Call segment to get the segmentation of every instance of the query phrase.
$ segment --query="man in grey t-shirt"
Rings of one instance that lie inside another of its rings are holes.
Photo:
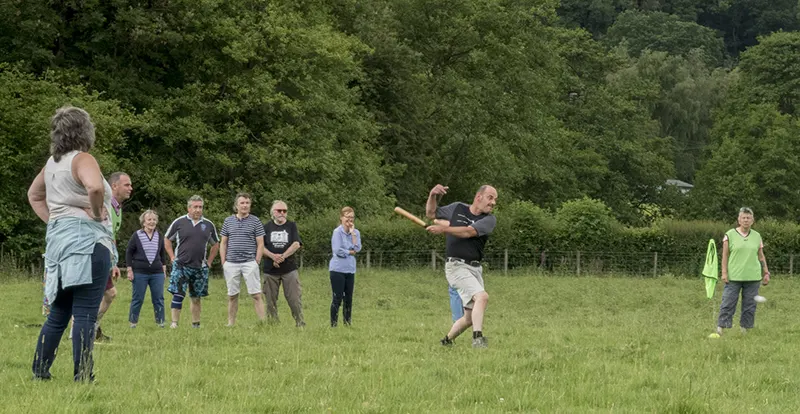
[[[437,207],[437,198],[447,192],[448,187],[437,184],[430,192],[426,207],[426,214],[428,218],[440,220],[426,229],[432,234],[446,234],[446,257],[445,273],[449,284],[458,292],[464,307],[464,315],[454,323],[449,332],[441,342],[445,345],[450,345],[454,339],[469,327],[473,326],[473,348],[485,348],[488,344],[482,332],[484,315],[488,300],[488,295],[484,289],[481,261],[483,257],[484,247],[496,224],[496,219],[492,212],[497,200],[497,190],[491,186],[485,184],[479,188],[471,205],[463,203],[453,203],[443,207]]]

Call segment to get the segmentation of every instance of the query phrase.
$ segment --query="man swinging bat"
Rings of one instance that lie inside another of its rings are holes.
[[[497,190],[492,186],[484,185],[479,188],[471,205],[457,202],[437,208],[438,198],[446,194],[448,187],[437,184],[430,192],[426,205],[426,216],[431,219],[440,219],[449,221],[449,225],[438,221],[433,225],[427,227],[427,231],[434,234],[446,234],[446,255],[445,274],[448,282],[458,293],[464,306],[464,315],[454,322],[449,332],[441,341],[442,345],[452,345],[454,339],[471,325],[473,329],[472,348],[486,348],[488,343],[482,332],[484,315],[488,300],[488,295],[484,289],[481,261],[483,257],[484,248],[489,236],[496,226],[496,219],[492,212],[497,200]]]

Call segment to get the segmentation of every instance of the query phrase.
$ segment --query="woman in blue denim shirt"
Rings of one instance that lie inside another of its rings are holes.
[[[340,224],[333,232],[331,242],[333,256],[330,262],[329,267],[332,292],[332,301],[330,310],[331,326],[335,328],[338,324],[338,315],[340,306],[344,301],[343,320],[346,325],[351,325],[352,319],[352,304],[356,266],[356,254],[362,250],[360,232],[354,228],[354,210],[350,207],[344,207],[340,213]]]

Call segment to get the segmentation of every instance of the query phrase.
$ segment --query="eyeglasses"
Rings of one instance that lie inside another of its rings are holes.
[[[277,213],[285,213],[283,214],[287,213],[287,209],[275,209],[274,211]]]

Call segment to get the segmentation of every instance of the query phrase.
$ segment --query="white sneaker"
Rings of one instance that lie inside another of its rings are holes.
[[[719,326],[716,329],[716,333],[721,336],[722,336],[723,332],[723,328]]]
[[[741,332],[742,335],[746,335],[748,330],[746,328],[742,327],[740,328]]]

